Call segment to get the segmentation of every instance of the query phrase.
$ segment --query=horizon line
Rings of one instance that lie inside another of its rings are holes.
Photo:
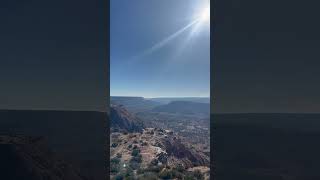
[[[160,96],[148,97],[140,96],[124,95],[110,95],[110,97],[140,97],[148,99],[153,98],[210,98],[210,96]]]

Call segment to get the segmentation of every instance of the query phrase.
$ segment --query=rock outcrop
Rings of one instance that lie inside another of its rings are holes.
[[[174,136],[168,136],[168,138],[163,138],[161,139],[161,143],[169,156],[171,156],[177,159],[183,160],[183,163],[190,167],[195,166],[209,166],[209,157],[204,154],[200,152],[196,152],[195,150],[191,148],[186,146],[180,139]]]
[[[134,115],[128,112],[123,106],[119,105],[115,105],[111,104],[110,109],[110,115],[111,125],[110,123],[111,129],[112,131],[116,131],[133,132],[142,132],[144,127],[142,121]]]

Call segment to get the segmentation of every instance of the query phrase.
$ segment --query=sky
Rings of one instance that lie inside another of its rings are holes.
[[[111,0],[110,13],[111,17],[110,62],[111,95],[131,95],[151,97],[166,96],[208,96],[210,84],[213,102],[213,112],[320,112],[319,53],[320,43],[319,6],[318,1],[307,0],[302,3],[297,0],[270,1],[236,0],[216,0],[214,16],[215,29],[211,33],[211,48],[214,48],[211,62],[209,62],[209,29],[202,26],[190,36],[193,27],[188,28],[156,51],[150,51],[151,47],[188,25],[193,16],[202,9],[202,0],[134,0]],[[109,55],[108,22],[109,8],[103,4],[107,1],[78,0],[33,1],[13,0],[1,0],[0,5],[0,90],[0,109],[61,109],[84,110],[105,110],[107,103],[109,80],[108,63]]]
[[[206,0],[200,0],[196,1],[192,0],[138,0],[134,1],[128,0],[111,0],[110,11],[110,88],[111,96],[131,96],[154,97],[210,97],[210,21],[202,21],[194,22],[208,7],[209,2]]]
[[[53,1],[31,0],[0,0],[0,20],[1,24],[0,33],[0,59],[1,63],[0,68],[0,109],[38,109],[71,110],[105,110],[106,105],[108,78],[107,68],[108,56],[108,20],[108,8],[103,1],[81,0],[57,0]]]
[[[318,18],[320,14],[318,8],[320,2],[316,1],[308,0],[302,2],[297,0],[284,0],[280,1],[276,0],[261,1],[247,0],[215,0],[215,27],[213,40],[214,42],[214,53],[211,74],[213,78],[212,95],[214,103],[212,107],[213,112],[224,112],[231,113],[236,112],[245,113],[252,112],[257,113],[261,112],[266,113],[279,113],[320,112],[320,85],[319,81],[320,73],[319,69],[320,65],[320,26]]]

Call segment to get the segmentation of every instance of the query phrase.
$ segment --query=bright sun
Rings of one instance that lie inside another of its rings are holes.
[[[210,22],[210,7],[205,7],[207,8],[203,9],[199,17],[199,21],[202,22]]]
[[[195,14],[195,17],[194,17],[197,22],[203,24],[203,23],[210,24],[210,3],[205,3],[198,7]]]

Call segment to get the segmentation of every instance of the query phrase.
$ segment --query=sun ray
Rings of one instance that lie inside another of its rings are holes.
[[[155,44],[141,53],[130,58],[128,62],[131,63],[135,62],[137,60],[142,59],[147,56],[151,54],[160,49],[166,45],[180,35],[188,29],[192,27],[192,29],[190,33],[186,39],[185,39],[184,43],[181,47],[177,52],[177,54],[181,53],[181,52],[184,48],[187,42],[188,44],[190,40],[196,33],[197,33],[202,25],[210,23],[210,5],[206,4],[201,10],[194,18],[194,20],[174,33]]]
[[[150,48],[146,50],[140,54],[135,56],[131,58],[131,61],[134,60],[140,59],[151,54],[156,51],[160,49],[167,44],[173,40],[185,31],[191,27],[196,23],[199,21],[197,20],[195,20],[185,26],[174,33],[167,37],[155,44]]]

